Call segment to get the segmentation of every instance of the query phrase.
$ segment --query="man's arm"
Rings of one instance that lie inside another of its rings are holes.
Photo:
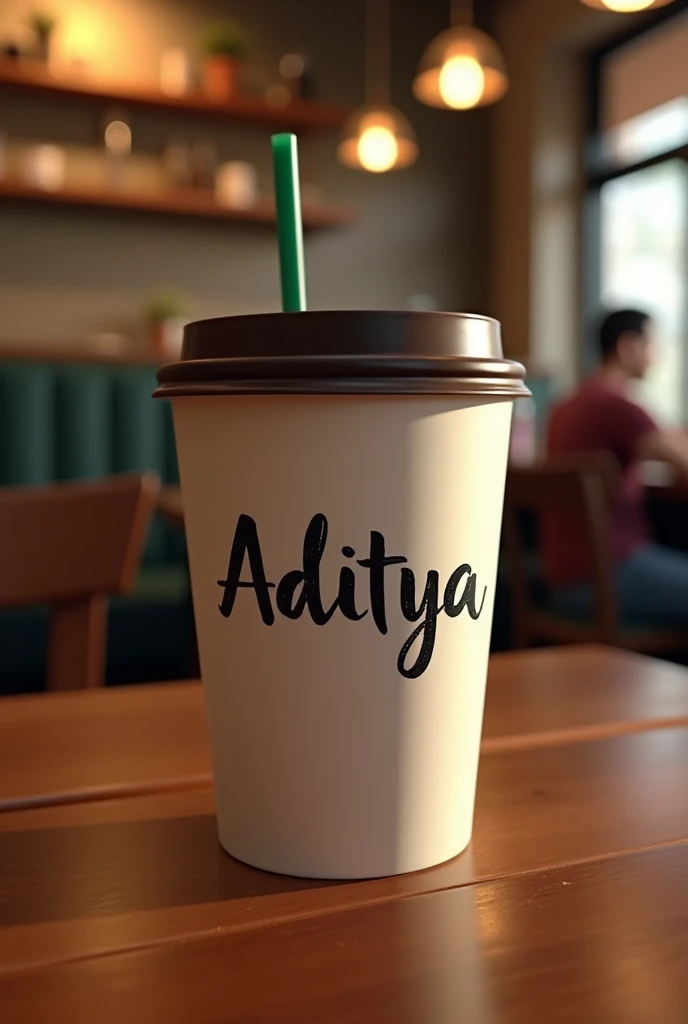
[[[688,479],[688,433],[681,430],[667,430],[657,429],[642,435],[636,442],[636,452],[639,459],[644,460],[654,460],[668,462],[684,477]]]

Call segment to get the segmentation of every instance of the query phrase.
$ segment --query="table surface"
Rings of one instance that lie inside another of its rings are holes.
[[[211,781],[201,686],[197,683],[177,683],[4,698],[0,706],[0,810],[209,785]],[[680,724],[688,725],[688,683],[685,669],[621,651],[595,646],[503,654],[490,659],[483,743],[484,752],[576,741]]]
[[[235,933],[220,933],[104,957],[86,958],[0,977],[0,1005],[8,1022],[68,1021],[72,1024],[139,1022],[322,1022],[326,1024],[483,1024],[581,1024],[588,1021],[685,1024],[688,989],[686,965],[687,846],[680,845],[428,894],[419,898],[391,901]]]
[[[463,856],[426,872],[349,884],[300,880],[259,872],[228,857],[217,845],[199,686],[188,684],[4,700],[0,705],[0,1019],[4,1021],[136,1022],[285,1021],[428,1022],[432,1024],[609,1021],[685,1021],[688,992],[688,670],[632,655],[590,647],[509,654],[492,658],[473,844]]]

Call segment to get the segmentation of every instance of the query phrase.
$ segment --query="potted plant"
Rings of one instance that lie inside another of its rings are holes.
[[[50,55],[50,44],[51,38],[56,22],[56,18],[47,12],[39,11],[34,11],[29,18],[29,23],[36,37],[36,54],[39,59],[47,63]]]
[[[202,47],[204,55],[203,72],[203,86],[208,97],[217,102],[227,102],[239,92],[240,78],[242,63],[246,56],[246,40],[244,32],[238,24],[232,21],[226,20],[208,26],[203,34]]]
[[[150,295],[146,303],[144,312],[147,330],[148,350],[161,357],[168,358],[178,358],[181,351],[181,342],[187,307],[186,299],[178,293],[170,290],[161,290]]]

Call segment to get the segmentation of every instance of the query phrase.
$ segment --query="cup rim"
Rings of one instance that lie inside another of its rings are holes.
[[[323,310],[306,312],[255,314],[200,320],[185,325],[181,361],[160,367],[155,397],[176,397],[184,395],[283,393],[332,394],[337,393],[501,395],[514,398],[528,396],[523,365],[503,357],[500,324],[496,319],[482,315],[432,311]]]

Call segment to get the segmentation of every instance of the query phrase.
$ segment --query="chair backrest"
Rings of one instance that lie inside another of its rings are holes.
[[[97,483],[66,484],[48,488],[11,488],[0,490],[0,608],[44,603],[52,606],[47,679],[49,689],[68,689],[102,684],[104,677],[108,593],[125,592],[134,584],[160,484],[155,473],[118,477]]]
[[[518,515],[523,512],[533,512],[539,517],[541,513],[553,510],[565,511],[572,524],[581,531],[587,545],[594,596],[597,632],[600,640],[614,644],[618,632],[619,622],[612,576],[612,556],[609,523],[609,507],[618,486],[619,468],[614,456],[606,451],[586,454],[561,456],[527,468],[513,468],[508,471],[505,503],[504,536],[512,579],[514,615],[516,630],[527,632],[527,619],[532,610],[531,587]]]

